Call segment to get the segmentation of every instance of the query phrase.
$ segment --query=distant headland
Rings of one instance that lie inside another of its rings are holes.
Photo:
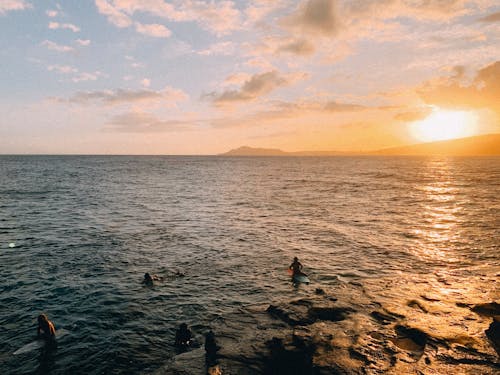
[[[220,154],[220,156],[344,156],[367,155],[401,155],[416,156],[433,155],[456,156],[487,156],[500,155],[500,134],[490,134],[485,135],[427,143],[423,143],[399,147],[389,148],[371,151],[352,151],[348,152],[332,151],[305,151],[289,152],[278,149],[270,148],[256,148],[245,146]]]

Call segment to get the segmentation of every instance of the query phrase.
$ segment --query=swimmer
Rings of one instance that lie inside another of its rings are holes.
[[[48,341],[54,341],[55,339],[55,328],[53,323],[49,320],[45,314],[39,314],[38,319],[37,336],[43,338]]]
[[[151,286],[153,285],[153,281],[159,281],[163,280],[163,278],[157,275],[152,275],[152,277],[149,273],[145,273],[143,283],[149,286]]]

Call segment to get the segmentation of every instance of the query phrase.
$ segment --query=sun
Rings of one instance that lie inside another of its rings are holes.
[[[476,131],[476,125],[477,119],[473,112],[467,111],[449,111],[436,109],[428,116],[422,120],[411,123],[409,127],[413,137],[422,142],[428,142],[453,139],[466,137],[474,135]]]

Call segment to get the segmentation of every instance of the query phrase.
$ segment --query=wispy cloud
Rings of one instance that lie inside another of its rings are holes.
[[[57,17],[59,13],[57,10],[48,10],[45,12],[48,17],[53,18]]]
[[[0,2],[0,15],[2,15],[10,11],[18,11],[32,8],[31,4],[23,0],[3,0],[1,1]]]
[[[490,14],[487,16],[480,18],[479,21],[489,23],[500,22],[500,11],[498,12],[497,12]]]
[[[63,24],[56,22],[49,22],[48,27],[53,30],[60,29],[66,29],[70,30],[74,32],[79,32],[80,30],[80,28],[72,24],[68,23],[63,23]]]
[[[76,75],[72,78],[72,81],[76,83],[90,81],[95,81],[99,79],[100,77],[104,77],[106,75],[100,71],[96,71],[92,73],[88,72],[82,72]]]
[[[206,49],[197,52],[198,54],[203,56],[220,55],[230,55],[234,53],[235,48],[235,44],[232,42],[227,41],[225,42],[221,42],[213,44]]]
[[[114,6],[106,0],[95,0],[95,4],[99,12],[107,17],[108,21],[114,25],[120,28],[125,28],[131,26],[133,23],[132,19],[127,15]]]
[[[161,103],[165,105],[174,105],[179,102],[187,99],[189,97],[181,90],[176,89],[169,87],[167,87],[160,91],[156,91],[148,89],[131,90],[127,89],[108,90],[100,91],[79,92],[67,100],[71,103],[82,104],[86,104],[92,102],[100,102],[106,105],[117,105],[129,103],[152,102]]]
[[[50,71],[54,71],[64,74],[78,73],[78,69],[74,67],[66,65],[50,65],[46,68]]]
[[[80,39],[76,39],[76,43],[82,46],[86,46],[90,45],[91,41],[87,39],[84,40]]]
[[[50,50],[52,50],[60,52],[70,52],[74,51],[74,48],[69,46],[64,45],[60,45],[52,41],[47,40],[43,40],[45,41],[41,42],[41,45],[45,46]]]
[[[159,24],[142,24],[137,22],[136,21],[135,26],[136,31],[142,34],[154,37],[168,38],[171,34],[171,31],[164,26]]]
[[[188,120],[162,120],[152,114],[144,112],[130,112],[118,115],[111,118],[106,125],[106,130],[111,131],[137,133],[149,133],[166,132],[183,131],[193,129],[193,122]]]
[[[109,22],[118,27],[122,28],[131,26],[134,22],[133,18],[136,13],[144,13],[160,17],[175,22],[196,22],[201,27],[218,35],[222,35],[233,30],[241,28],[241,14],[233,2],[228,0],[219,2],[194,0],[185,0],[174,4],[159,0],[150,1],[146,2],[141,0],[129,0],[125,1],[115,0],[94,0],[99,12],[107,17]]]
[[[299,77],[295,75],[284,75],[275,70],[263,73],[252,75],[238,90],[227,90],[219,94],[213,93],[208,95],[214,102],[215,104],[219,105],[234,102],[242,102],[254,100],[280,87],[288,85],[296,81]]]

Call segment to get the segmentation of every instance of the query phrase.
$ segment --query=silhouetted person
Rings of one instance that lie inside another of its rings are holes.
[[[220,348],[217,346],[215,338],[215,334],[210,330],[205,336],[205,345],[206,357],[205,355],[207,371],[210,367],[217,365],[217,352]]]
[[[192,339],[192,334],[188,327],[186,323],[182,323],[176,332],[175,341],[175,346],[180,347],[190,346],[189,345]]]
[[[163,278],[156,275],[150,275],[149,273],[145,273],[143,283],[149,286],[153,286],[153,281],[155,280],[159,281],[163,279]]]
[[[299,275],[303,274],[302,271],[303,266],[302,265],[299,261],[297,257],[294,257],[294,259],[292,263],[289,267],[290,271],[291,269],[293,273],[293,275]]]
[[[50,321],[48,319],[46,315],[41,313],[38,317],[38,319],[37,336],[43,338],[47,341],[55,341],[55,329],[54,324]]]

